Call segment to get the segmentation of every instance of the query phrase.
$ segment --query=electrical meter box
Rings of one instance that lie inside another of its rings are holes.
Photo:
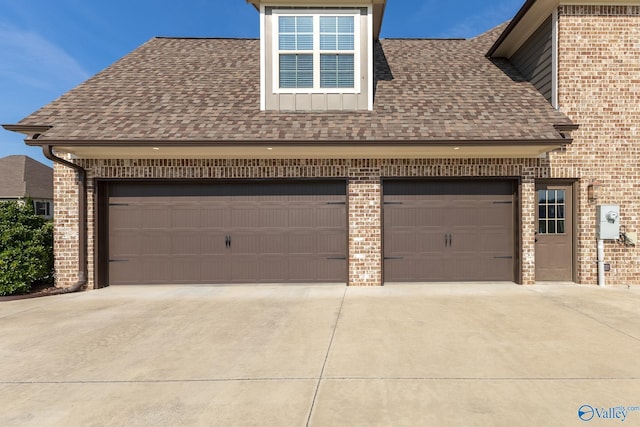
[[[616,240],[620,238],[620,207],[616,205],[599,205],[597,208],[597,235],[599,240]]]

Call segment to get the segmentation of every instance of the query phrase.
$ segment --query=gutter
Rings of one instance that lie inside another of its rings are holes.
[[[49,145],[42,146],[44,156],[53,162],[74,169],[77,173],[79,195],[78,206],[78,245],[79,243],[78,256],[79,269],[78,272],[78,280],[75,284],[68,288],[59,288],[59,290],[49,295],[63,294],[76,292],[82,290],[87,283],[88,279],[87,251],[88,245],[86,228],[87,185],[86,170],[80,166],[56,156],[53,152],[53,147]]]
[[[224,147],[251,147],[256,146],[273,147],[277,146],[281,147],[310,146],[339,147],[343,146],[358,147],[396,146],[433,147],[476,146],[508,146],[515,145],[524,146],[547,145],[569,145],[573,140],[559,135],[558,138],[540,139],[435,139],[431,140],[417,139],[412,140],[382,139],[340,140],[335,139],[329,140],[301,140],[269,139],[251,140],[247,139],[237,140],[183,140],[119,139],[112,139],[90,140],[84,139],[68,140],[48,139],[41,141],[24,140],[27,146],[43,146],[43,144],[54,144],[60,147],[132,147],[205,147],[209,148]],[[552,125],[557,132],[576,130],[578,125],[570,124]]]

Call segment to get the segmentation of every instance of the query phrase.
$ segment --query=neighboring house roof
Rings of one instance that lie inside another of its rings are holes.
[[[30,197],[34,199],[53,199],[53,169],[27,156],[19,155],[5,157],[0,159],[0,199],[9,199]]]
[[[138,141],[382,141],[516,141],[561,139],[554,125],[572,125],[567,117],[551,107],[541,94],[506,61],[487,59],[485,54],[505,26],[503,25],[481,36],[470,40],[385,39],[375,45],[375,98],[373,111],[341,112],[294,112],[260,111],[260,41],[252,39],[205,39],[155,38],[70,92],[21,121],[20,126],[49,125],[54,126],[39,138],[38,145],[48,141],[118,141],[134,143]]]

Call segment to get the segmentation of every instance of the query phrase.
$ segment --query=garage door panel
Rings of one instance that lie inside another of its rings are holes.
[[[322,256],[326,255],[329,256],[346,256],[347,235],[344,229],[333,229],[328,229],[321,230],[314,235],[314,242],[312,247],[313,251],[312,253],[316,253]]]
[[[149,230],[137,233],[142,242],[142,254],[151,256],[158,255],[173,254],[173,238],[172,234],[165,230]]]
[[[235,283],[253,283],[258,281],[259,261],[257,255],[250,255],[243,254],[239,255],[233,255],[228,259],[232,267],[232,278]],[[265,271],[263,272],[264,276],[260,279],[267,283]]]
[[[515,251],[514,234],[514,183],[507,180],[479,180],[393,181],[384,182],[384,246],[385,264],[384,273],[385,281],[466,281],[489,280],[514,280],[513,260]]]
[[[110,224],[117,229],[139,229],[143,224],[143,211],[139,209],[133,209],[128,206],[121,205],[116,205],[114,201],[114,205],[110,206]]]
[[[194,284],[205,283],[213,284],[226,283],[232,283],[233,273],[231,264],[227,255],[207,255],[202,258],[201,271],[201,280],[200,280]]]
[[[140,275],[139,282],[142,284],[154,284],[173,283],[174,278],[173,273],[172,257],[160,255],[153,256],[146,256],[130,259],[128,264],[135,266],[136,264],[140,266]]]
[[[172,283],[179,284],[189,284],[200,283],[202,276],[202,266],[204,263],[204,257],[198,256],[174,256],[168,261],[172,267],[171,279]]]
[[[203,250],[201,242],[203,240],[201,235],[196,231],[181,229],[179,233],[171,233],[172,238],[171,253],[175,256],[183,256],[187,255],[192,256],[198,256],[203,253]]]
[[[203,255],[224,255],[227,250],[225,242],[226,235],[220,230],[203,229],[205,230],[200,230],[194,238],[199,240],[200,253]]]
[[[490,252],[502,255],[511,255],[513,251],[513,245],[512,236],[504,233],[502,229],[485,229],[481,235],[479,236],[480,242],[479,250],[486,252]]]
[[[396,229],[394,230],[384,230],[388,232],[388,236],[384,241],[385,254],[392,256],[402,253],[413,252],[417,252],[417,242],[418,240],[417,233],[412,230],[402,230]]]
[[[291,253],[302,255],[310,255],[316,253],[320,253],[327,250],[326,245],[328,244],[318,234],[310,232],[306,230],[293,230],[287,235],[289,249]]]
[[[414,254],[407,254],[400,259],[387,259],[385,262],[385,276],[389,282],[397,281],[400,282],[409,282],[416,281],[416,277],[430,278],[423,281],[440,281],[445,279],[445,266],[442,258],[439,254],[435,254],[432,258],[426,260],[422,256]]]
[[[115,285],[120,284],[125,284],[130,283],[131,280],[136,280],[137,282],[141,282],[143,276],[138,264],[132,263],[128,260],[113,260],[109,261],[109,275],[110,283]],[[134,256],[129,257],[134,259]]]
[[[200,209],[196,203],[188,206],[176,204],[170,208],[171,216],[171,227],[175,229],[181,228],[182,229],[198,229],[201,225],[203,221],[202,220]]]
[[[142,254],[142,241],[138,233],[133,233],[125,229],[125,230],[113,233],[111,238],[110,253],[112,259],[125,258]]]
[[[154,205],[139,206],[143,213],[143,227],[147,229],[164,229],[172,227],[172,212],[170,208],[167,204],[158,204]]]
[[[234,183],[200,184],[113,183],[109,185],[109,258],[119,255],[127,262],[127,267],[109,264],[109,282],[113,284],[144,283],[254,283],[331,281],[346,282],[346,222],[346,182],[302,182],[272,183],[239,181]],[[342,258],[341,262],[326,264],[328,257]]]

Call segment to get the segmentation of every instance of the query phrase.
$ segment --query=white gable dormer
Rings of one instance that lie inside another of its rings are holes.
[[[374,43],[378,38],[386,0],[355,0],[350,2],[309,0],[269,1],[249,0],[260,11],[261,41],[261,110],[292,111],[349,111],[373,109],[373,53]]]

